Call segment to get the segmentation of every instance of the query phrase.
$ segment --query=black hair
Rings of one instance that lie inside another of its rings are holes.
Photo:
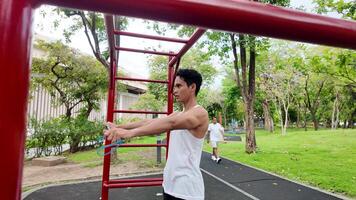
[[[193,69],[179,69],[177,72],[176,76],[178,76],[184,80],[187,84],[189,86],[193,84],[193,82],[196,86],[195,95],[197,96],[198,93],[200,89],[202,82],[202,78],[201,74],[197,71]]]

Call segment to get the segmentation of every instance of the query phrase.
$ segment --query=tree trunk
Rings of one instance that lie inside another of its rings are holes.
[[[241,89],[241,93],[243,98],[245,110],[246,134],[246,143],[245,145],[246,153],[252,153],[256,152],[256,145],[254,125],[254,109],[255,87],[255,36],[248,36],[250,47],[249,45],[250,60],[249,58],[250,64],[248,68],[247,64],[247,60],[246,47],[247,47],[245,35],[239,33],[239,39],[241,70],[241,75],[240,73],[240,69],[238,65],[237,44],[235,38],[235,34],[230,34],[231,44],[233,52],[234,60],[234,66],[237,86]]]
[[[304,128],[306,132],[307,130],[307,108],[305,105],[304,110]]]
[[[94,104],[89,101],[87,101],[88,108],[85,112],[85,118],[88,119],[92,110],[94,109]]]
[[[349,117],[349,119],[345,119],[345,124],[346,126],[344,127],[348,128],[352,128],[353,130],[356,116],[356,109],[354,109],[354,110]],[[347,126],[346,124],[347,121]]]
[[[309,110],[310,111],[315,130],[318,130],[318,120],[316,116],[317,111],[319,107],[319,102],[320,104],[319,98],[321,94],[322,90],[326,80],[322,80],[321,84],[320,84],[317,92],[313,100],[310,97],[309,91],[308,89],[308,85],[309,75],[307,75],[305,83],[305,88],[304,86],[306,97],[305,104],[306,106]]]
[[[317,120],[316,113],[315,112],[311,112],[312,121],[313,121],[314,130],[317,131],[319,127],[318,124],[319,126],[318,118]]]
[[[344,121],[343,128],[346,129],[347,127],[347,120],[345,119]]]
[[[224,126],[226,129],[227,125],[227,117],[226,112],[226,108],[223,104],[222,109],[224,122]]]
[[[79,141],[74,141],[76,142],[72,142],[70,145],[70,150],[69,148],[70,153],[75,153],[79,151]]]
[[[263,104],[262,102],[264,117],[264,126],[265,130],[268,130],[269,132],[273,132],[273,120],[271,116],[270,111],[269,103],[265,98],[263,102]]]
[[[284,109],[285,117],[283,130],[282,134],[285,135],[287,134],[288,120],[288,106],[286,106],[285,104],[283,105]]]
[[[275,105],[277,109],[278,116],[281,129],[281,133],[283,136],[284,132],[284,128],[283,130],[284,126],[283,123],[284,123],[282,111],[282,106],[279,100],[277,100],[279,99],[275,100]]]
[[[245,149],[246,153],[254,153],[256,150],[256,143],[254,125],[254,116],[253,105],[249,104],[251,103],[246,103],[246,110],[245,114],[246,122],[246,142]]]
[[[339,93],[337,91],[336,95],[333,105],[333,109],[331,123],[331,127],[332,129],[336,129],[337,128],[339,113],[339,107],[338,109],[339,105],[338,101],[339,97]]]
[[[298,102],[297,117],[296,128],[300,128],[300,111],[301,109],[300,102]]]
[[[249,36],[249,59],[248,80],[248,85],[246,88],[245,92],[247,98],[246,99],[246,104],[248,116],[247,126],[248,128],[246,134],[246,152],[249,153],[255,153],[256,151],[256,140],[255,136],[254,115],[254,110],[255,88],[255,63],[256,59],[255,48],[255,37],[253,36]],[[247,67],[246,64],[245,67]]]
[[[72,117],[71,116],[72,112],[71,114],[72,109],[67,107],[66,108],[66,117],[68,120]]]

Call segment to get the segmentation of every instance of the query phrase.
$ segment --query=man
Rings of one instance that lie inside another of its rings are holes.
[[[197,104],[196,97],[200,89],[202,81],[202,77],[197,71],[190,69],[180,69],[177,73],[174,86],[173,94],[178,102],[182,103],[184,108],[182,112],[173,113],[166,117],[141,121],[140,122],[117,126],[109,123],[110,129],[103,134],[113,141],[123,138],[129,138],[137,136],[157,134],[173,129],[170,136],[168,158],[164,171],[163,178],[164,200],[177,199],[204,200],[204,184],[201,172],[199,168],[204,138],[208,128],[209,120],[207,111],[202,107]]]
[[[221,161],[221,159],[218,154],[218,144],[220,141],[224,141],[224,128],[218,123],[217,122],[216,117],[213,117],[212,119],[212,123],[209,124],[208,130],[210,137],[210,143],[213,149],[212,156],[212,160],[218,163],[218,165]]]

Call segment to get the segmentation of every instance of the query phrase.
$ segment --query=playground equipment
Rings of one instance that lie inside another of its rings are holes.
[[[0,144],[0,150],[4,152],[2,162],[5,169],[0,173],[1,183],[0,195],[2,199],[21,199],[21,188],[25,133],[26,108],[28,95],[30,60],[32,41],[32,21],[34,9],[42,4],[46,4],[71,8],[89,10],[112,14],[190,25],[207,29],[214,29],[224,31],[235,32],[320,44],[346,48],[356,49],[356,22],[305,13],[289,9],[243,0],[143,0],[138,2],[129,0],[4,0],[0,2],[0,65],[1,69],[0,78],[0,89],[1,93],[0,104],[0,132],[3,137]],[[109,99],[113,99],[113,91],[115,72],[111,70],[111,77]],[[183,54],[172,55],[168,66],[174,66]],[[111,45],[110,60],[113,65],[111,69],[115,68],[115,58],[113,48]],[[113,44],[113,32],[108,31],[109,44]],[[111,27],[110,16],[106,16],[107,25]],[[173,69],[172,67],[168,77],[172,79]],[[110,122],[109,111],[107,118]],[[108,173],[102,176],[107,177]],[[109,105],[114,103],[109,101]]]
[[[105,15],[105,20],[109,43],[110,55],[110,80],[108,98],[108,104],[107,121],[113,122],[114,118],[114,113],[129,113],[152,114],[171,114],[173,111],[173,91],[174,73],[178,68],[180,59],[199,38],[204,34],[205,30],[200,28],[198,28],[188,40],[179,39],[162,37],[126,32],[114,29],[114,17],[111,15]],[[162,84],[167,84],[167,112],[146,111],[130,110],[116,110],[114,105],[115,99],[115,86],[117,80],[152,82]],[[116,77],[117,67],[116,69],[117,57],[119,51],[128,51],[133,52],[167,56],[169,57],[167,65],[168,69],[167,80],[154,80],[133,78],[121,77]],[[102,200],[108,200],[108,190],[112,188],[132,187],[155,186],[162,185],[163,178],[128,179],[118,180],[109,180],[110,168],[110,158],[111,147],[109,148],[105,148],[102,184]],[[124,35],[139,38],[173,42],[184,43],[184,45],[179,52],[162,52],[122,47],[115,46],[115,35],[118,36]],[[170,133],[167,131],[166,144],[125,144],[115,145],[112,147],[120,146],[120,148],[127,147],[166,147],[166,159],[168,155]],[[111,141],[105,140],[105,146],[110,145]]]

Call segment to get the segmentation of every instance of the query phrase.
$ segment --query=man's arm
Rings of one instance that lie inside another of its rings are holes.
[[[115,124],[108,122],[108,124],[110,127],[111,128],[117,128],[128,129],[126,130],[137,128],[145,125],[151,123],[153,119],[146,119],[139,121],[126,124],[115,125]]]
[[[201,108],[195,108],[189,111],[177,114],[173,114],[169,116],[156,119],[152,120],[151,122],[139,127],[129,130],[119,128],[115,128],[111,129],[104,134],[110,137],[107,138],[110,140],[116,140],[122,138],[128,138],[138,136],[158,134],[169,130],[180,129],[193,129],[201,125],[205,121],[203,120],[208,120],[208,116],[205,110]]]
[[[151,123],[141,127],[132,130],[134,136],[138,136],[150,134],[155,134],[168,131],[168,130],[183,129],[188,129],[188,130],[196,128],[201,125],[206,117],[205,118],[206,112],[204,109],[200,108],[195,108],[187,112],[184,112],[155,120],[151,122]]]
[[[219,132],[221,133],[222,141],[225,142],[224,135],[224,129],[220,123],[219,126],[220,124]]]
[[[113,123],[109,122],[107,122],[107,124],[109,127],[110,128],[117,128],[126,129],[128,130],[133,129],[146,125],[150,123],[154,120],[156,119],[143,119],[145,120],[141,120],[136,122],[132,122],[130,123],[117,125]],[[171,115],[174,114],[173,112]]]

